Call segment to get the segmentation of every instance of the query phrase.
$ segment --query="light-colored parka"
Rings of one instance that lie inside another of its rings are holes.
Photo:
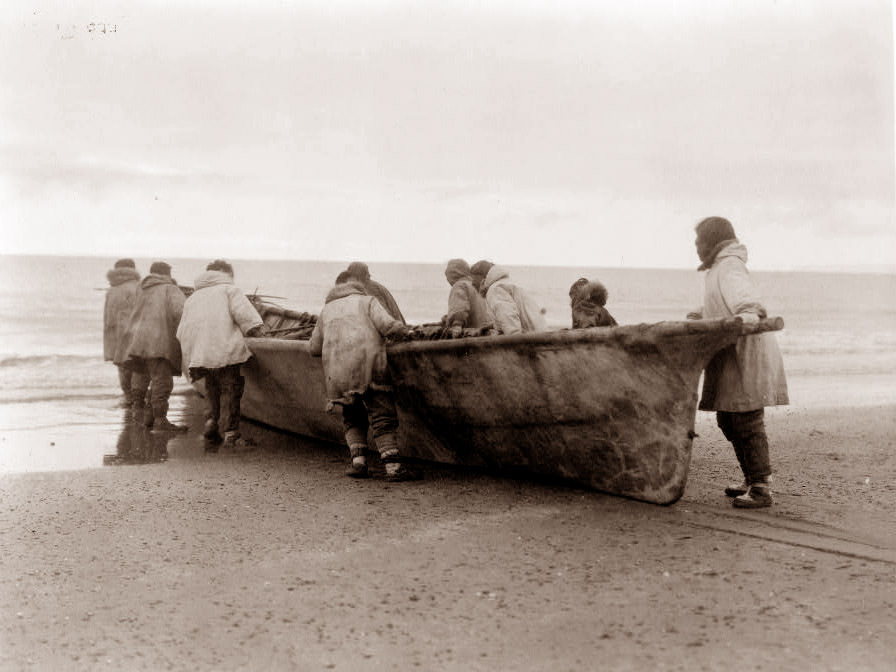
[[[327,410],[332,410],[334,404],[351,404],[356,394],[362,394],[370,387],[377,389],[390,389],[387,371],[387,363],[384,336],[406,330],[405,325],[391,316],[376,298],[366,295],[361,284],[353,282],[338,285],[329,292],[325,305],[316,323],[310,339],[310,351],[313,356],[322,356],[326,390],[328,401]]]
[[[168,359],[174,375],[180,375],[181,365],[181,347],[175,335],[181,316],[185,300],[184,294],[171,277],[152,273],[145,277],[141,283],[134,309],[129,320],[128,325],[113,361],[130,368],[143,369],[142,360],[154,358]]]
[[[525,291],[510,280],[508,272],[500,266],[493,265],[483,281],[481,291],[485,293],[486,302],[494,317],[496,326],[501,333],[506,334],[547,331],[547,324],[539,306]]]
[[[229,273],[213,270],[201,273],[195,280],[195,291],[185,302],[177,336],[182,348],[184,372],[194,368],[216,369],[245,362],[252,356],[244,340],[244,335],[252,329],[263,325],[263,319],[242,291],[234,285],[233,277]]]
[[[110,286],[106,294],[104,308],[104,361],[112,361],[124,334],[136,301],[140,276],[135,269],[128,267],[112,268],[106,273]]]
[[[757,410],[766,406],[785,405],[789,403],[786,379],[782,359],[775,335],[770,332],[741,336],[735,344],[718,352],[706,367],[700,410],[739,412]],[[757,290],[746,267],[747,257],[746,247],[735,239],[719,251],[706,274],[703,313],[705,320],[751,313],[765,318],[766,313]]]

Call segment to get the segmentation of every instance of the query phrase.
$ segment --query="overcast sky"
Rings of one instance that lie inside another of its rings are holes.
[[[693,225],[705,215],[727,215],[750,250],[752,268],[896,266],[893,15],[886,0],[688,0],[638,3],[563,0],[466,2],[152,0],[51,2],[3,0],[0,18],[0,250],[27,253],[439,262],[455,256],[516,264],[694,268]]]

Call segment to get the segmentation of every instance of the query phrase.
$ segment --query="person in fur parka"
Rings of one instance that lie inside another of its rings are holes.
[[[605,307],[608,296],[608,292],[603,284],[597,281],[590,281],[586,278],[581,278],[571,285],[569,292],[571,302],[572,328],[576,329],[603,326],[617,326],[617,322]]]
[[[494,317],[496,327],[500,333],[507,335],[522,333],[547,331],[548,327],[541,310],[529,294],[510,279],[509,274],[504,268],[487,262],[476,262],[474,274],[480,275],[484,272],[479,292],[485,296],[486,302]]]
[[[252,355],[243,337],[261,335],[266,331],[261,316],[243,292],[235,286],[232,265],[221,259],[208,263],[205,271],[197,277],[194,284],[195,290],[186,300],[177,332],[183,354],[183,368],[192,381],[205,380],[208,409],[203,436],[214,444],[222,441],[218,423],[223,423],[225,447],[233,447],[244,442],[239,438],[240,406],[245,380],[241,374],[241,367]]]
[[[107,272],[107,279],[110,286],[106,293],[104,307],[104,321],[103,344],[105,361],[114,361],[115,353],[121,342],[136,301],[140,276],[132,259],[121,259],[115,262],[114,267]],[[129,408],[132,403],[132,371],[122,366],[117,366],[120,386],[125,397],[124,402]]]
[[[164,262],[158,261],[152,264],[149,274],[141,282],[136,302],[123,338],[115,357],[115,363],[120,364],[133,371],[132,386],[132,396],[135,420],[142,420],[146,425],[159,430],[186,431],[186,427],[173,424],[167,418],[170,395],[173,389],[173,375],[181,376],[182,352],[176,334],[185,301],[184,293],[170,276],[171,266]],[[150,406],[146,408],[144,403],[148,389],[150,396]]]
[[[388,374],[384,337],[406,334],[408,329],[401,321],[393,318],[376,298],[365,293],[364,285],[343,273],[330,291],[310,338],[310,353],[322,357],[328,403],[327,410],[341,409],[346,442],[350,451],[351,463],[345,474],[355,478],[368,477],[366,458],[368,428],[372,428],[376,446],[385,465],[387,479],[393,481],[410,480],[419,476],[401,462],[397,439],[398,421]]]
[[[760,508],[772,505],[769,478],[771,471],[768,441],[764,421],[764,406],[787,405],[789,400],[782,358],[774,334],[769,332],[741,336],[736,343],[719,351],[706,367],[699,410],[716,411],[718,424],[724,435],[732,444],[744,476],[743,484],[729,486],[725,491],[737,508]],[[739,316],[746,323],[755,323],[766,316],[766,309],[746,267],[747,248],[737,240],[732,224],[722,217],[709,217],[697,224],[695,245],[701,262],[699,269],[706,271],[703,309],[687,317],[709,319]]]
[[[382,284],[372,279],[370,273],[368,265],[363,262],[351,262],[345,271],[351,279],[363,285],[365,293],[376,298],[386,310],[389,315],[406,325],[406,321],[396,301],[390,291]]]
[[[452,259],[446,264],[445,275],[446,279],[451,286],[448,302],[448,310],[442,321],[444,326],[449,332],[452,337],[457,338],[463,333],[463,328],[486,328],[494,325],[494,319],[485,300],[473,285],[470,269],[466,261],[462,259]]]

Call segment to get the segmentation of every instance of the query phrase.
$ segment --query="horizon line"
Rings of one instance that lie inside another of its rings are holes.
[[[896,275],[896,264],[873,264],[865,266],[850,266],[846,265],[826,266],[807,265],[788,268],[771,268],[759,266],[751,266],[750,271],[778,273],[831,273],[861,275]],[[505,267],[565,268],[590,268],[606,270],[660,270],[698,272],[696,263],[693,267],[667,266],[631,266],[541,263],[512,263],[499,263]],[[225,258],[231,261],[264,262],[287,262],[341,264],[361,260],[355,259],[318,259],[271,257],[219,257],[214,258]],[[0,252],[0,257],[62,257],[66,258],[111,259],[116,255],[92,254],[9,252]],[[366,264],[413,265],[443,265],[448,261],[447,257],[444,261],[425,261],[363,260]],[[137,259],[168,260],[180,259],[193,261],[206,259],[206,257],[168,255],[163,257],[154,256],[136,257]]]

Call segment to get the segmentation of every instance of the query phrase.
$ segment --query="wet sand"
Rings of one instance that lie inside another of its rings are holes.
[[[552,483],[511,479],[428,465],[424,482],[389,484],[378,478],[356,482],[342,476],[346,451],[246,423],[244,430],[258,445],[241,451],[205,452],[199,435],[201,402],[187,398],[177,412],[196,429],[179,436],[122,432],[105,465],[85,470],[0,474],[0,606],[0,670],[137,670],[524,670],[643,669],[891,670],[896,638],[896,407],[890,405],[818,410],[787,408],[768,412],[777,506],[768,511],[734,511],[721,489],[738,475],[736,461],[709,414],[700,413],[688,489],[677,505],[659,507]]]

